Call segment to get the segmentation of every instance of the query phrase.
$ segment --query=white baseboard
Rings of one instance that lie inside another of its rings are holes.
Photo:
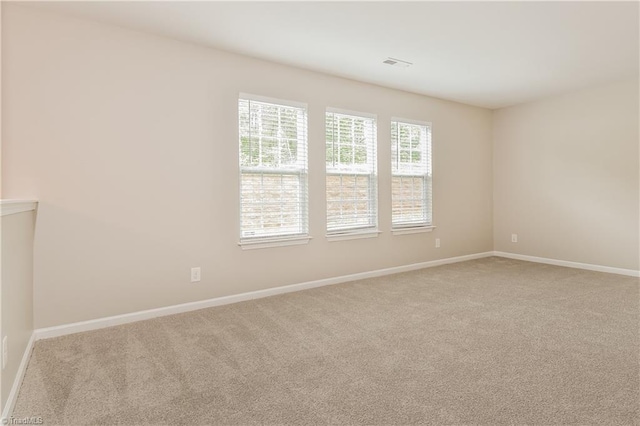
[[[51,327],[34,330],[36,340],[44,339],[93,330],[164,316],[234,303],[313,288],[404,272],[493,256],[493,251],[436,260],[376,270],[290,285],[204,300],[108,317]]]
[[[35,331],[31,336],[28,342],[22,358],[15,378],[9,394],[4,408],[2,411],[2,419],[8,419],[12,414],[18,395],[27,367],[35,341]]]
[[[494,256],[574,268],[618,274],[639,277],[640,271],[552,259],[495,251],[485,252],[400,266],[359,273],[289,285],[233,295],[169,306],[80,322],[34,330],[35,340],[45,339],[135,322],[170,315],[261,298],[346,282],[404,272],[487,257]]]
[[[616,274],[636,277],[640,277],[640,271],[636,270],[626,269],[590,264],[539,257],[504,252],[494,251],[493,254],[494,256],[540,263],[566,267]]]

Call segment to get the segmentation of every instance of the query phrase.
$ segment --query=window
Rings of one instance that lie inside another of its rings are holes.
[[[376,121],[374,116],[361,116],[328,109],[326,113],[326,187],[327,209],[327,233],[332,234],[372,230],[377,230],[376,145]]]
[[[432,219],[432,194],[431,185],[432,179],[431,156],[431,128],[429,123],[423,123],[394,120],[391,124],[392,168],[392,228],[430,226]]]
[[[275,238],[308,236],[307,187],[307,106],[284,101],[277,101],[241,94],[239,101],[239,121],[240,203],[240,233],[241,243]]]

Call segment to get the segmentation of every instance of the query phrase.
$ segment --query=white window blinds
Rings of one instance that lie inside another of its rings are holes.
[[[239,101],[239,139],[240,161],[240,233],[241,241],[261,238],[267,239],[272,238],[302,236],[308,235],[307,188],[307,113],[306,106],[282,101],[257,100],[241,94]]]
[[[333,110],[326,110],[326,188],[327,210],[327,233],[340,233],[377,228],[377,187],[376,164],[376,121],[374,117],[348,114]]]
[[[431,155],[431,129],[430,124],[395,120],[391,124],[392,166],[392,224],[393,228],[430,225],[432,221],[432,178]]]

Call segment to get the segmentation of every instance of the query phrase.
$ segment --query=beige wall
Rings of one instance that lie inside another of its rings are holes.
[[[32,211],[1,216],[1,284],[0,288],[1,310],[1,318],[0,341],[4,336],[8,336],[8,362],[1,375],[0,406],[3,411],[10,391],[15,379],[24,353],[33,331],[33,251],[35,216],[35,212]]]
[[[3,196],[27,196],[40,199],[35,247],[35,326],[44,327],[359,272],[492,250],[491,111],[324,75],[91,22],[64,18],[10,4],[3,9],[3,111]],[[244,251],[238,247],[237,93],[243,92],[304,102],[309,104],[310,231],[313,238],[309,245]],[[324,161],[324,109],[329,106],[378,114],[379,146],[379,221],[382,234],[376,239],[327,242],[325,236]],[[395,116],[433,122],[434,150],[434,221],[437,228],[433,233],[396,236],[390,235],[390,117]],[[202,283],[189,284],[189,267],[202,266]],[[434,249],[434,238],[442,238],[442,248]]]
[[[493,120],[494,144],[494,250],[635,270],[639,270],[639,132],[638,79],[607,85],[536,102],[494,111]],[[511,233],[518,233],[518,243],[511,243]]]

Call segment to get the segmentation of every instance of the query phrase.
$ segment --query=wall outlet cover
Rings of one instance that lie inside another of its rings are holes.
[[[3,370],[6,366],[8,358],[8,336],[4,336],[3,340],[2,341],[2,368]]]
[[[201,281],[201,268],[199,267],[194,267],[192,268],[191,269],[191,282],[197,282]]]

